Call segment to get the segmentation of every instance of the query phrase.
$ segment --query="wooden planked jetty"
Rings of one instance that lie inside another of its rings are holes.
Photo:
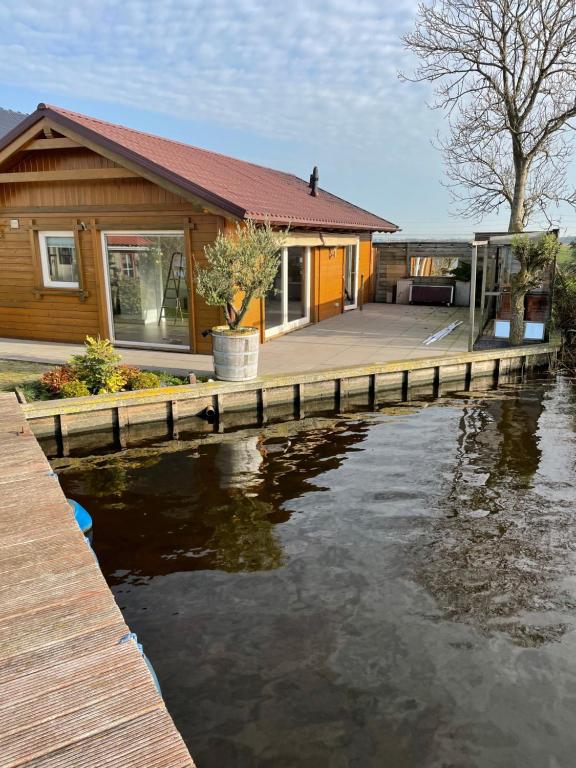
[[[133,640],[118,644],[129,631],[90,549],[75,522],[73,513],[13,394],[0,395],[0,768],[31,766],[35,768],[81,768],[85,766],[106,768],[177,768],[194,765],[154,685],[143,658]]]

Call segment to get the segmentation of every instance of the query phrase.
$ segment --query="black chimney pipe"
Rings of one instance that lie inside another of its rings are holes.
[[[314,166],[313,171],[310,177],[309,186],[311,190],[310,194],[317,197],[318,193],[319,172],[317,166]]]

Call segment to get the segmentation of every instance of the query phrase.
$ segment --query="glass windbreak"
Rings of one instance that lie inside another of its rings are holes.
[[[356,246],[346,246],[345,253],[344,288],[344,300],[345,306],[355,306],[357,297],[356,295],[357,271]]]
[[[305,274],[305,247],[297,246],[287,248],[288,299],[287,318],[288,323],[306,317]]]
[[[283,314],[283,295],[282,286],[283,282],[282,278],[283,274],[283,259],[279,264],[277,273],[273,285],[265,297],[265,321],[267,330],[278,327],[283,325],[284,321]]]
[[[110,299],[115,339],[121,341],[160,345],[189,346],[189,301],[187,285],[187,270],[183,234],[158,234],[142,232],[121,234],[111,233],[105,235],[105,244],[109,276]]]
[[[452,272],[458,267],[458,258],[437,256],[429,257],[412,256],[410,259],[410,277],[450,277]]]

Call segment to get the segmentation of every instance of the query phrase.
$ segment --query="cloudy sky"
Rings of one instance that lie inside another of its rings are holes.
[[[442,185],[442,162],[430,143],[443,125],[443,116],[425,107],[431,96],[425,86],[399,83],[396,72],[412,64],[399,39],[412,25],[417,6],[413,0],[165,0],[153,3],[148,0],[104,0],[72,3],[67,0],[0,0],[0,106],[30,112],[40,100],[309,177],[313,165],[319,165],[322,186],[399,224],[406,234],[422,236],[468,236],[475,224],[449,215],[449,195]],[[576,233],[576,214],[566,210],[561,217],[568,232]],[[492,216],[481,225],[487,229],[506,224]]]

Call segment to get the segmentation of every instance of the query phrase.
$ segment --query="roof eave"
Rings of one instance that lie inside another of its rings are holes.
[[[401,230],[398,226],[388,221],[382,220],[377,224],[365,224],[336,221],[324,221],[309,219],[291,219],[275,216],[268,216],[262,213],[246,212],[246,217],[260,223],[268,222],[272,225],[277,226],[292,227],[290,228],[301,227],[314,228],[315,230],[328,229],[345,229],[351,231],[379,232],[394,233]]]

